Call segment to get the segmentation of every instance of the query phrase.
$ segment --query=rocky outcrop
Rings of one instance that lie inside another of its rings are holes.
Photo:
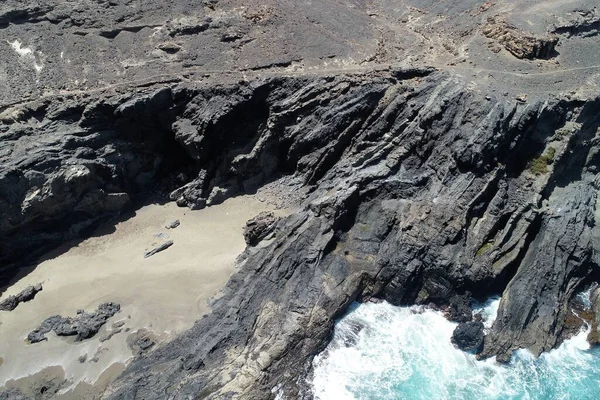
[[[92,222],[112,208],[83,206],[102,196],[140,193],[138,188],[151,187],[163,176],[161,189],[182,205],[199,208],[218,203],[231,196],[252,190],[282,174],[294,174],[296,184],[310,188],[300,211],[274,224],[271,243],[247,251],[243,265],[214,306],[214,311],[183,336],[135,361],[111,391],[113,398],[152,397],[173,386],[182,396],[198,392],[217,399],[227,392],[243,398],[264,398],[277,383],[292,397],[305,390],[296,377],[306,375],[311,357],[325,347],[334,321],[352,301],[379,297],[396,304],[434,304],[454,310],[456,320],[469,319],[466,292],[477,298],[504,292],[498,320],[485,340],[482,356],[509,357],[512,350],[523,347],[538,353],[556,346],[561,340],[568,300],[595,272],[595,224],[598,116],[593,111],[600,101],[528,97],[526,103],[474,93],[460,76],[428,69],[397,69],[361,74],[265,78],[244,84],[192,87],[185,84],[105,97],[79,99],[81,113],[71,113],[77,102],[51,103],[39,108],[35,151],[19,152],[32,123],[31,110],[20,110],[5,126],[5,160],[15,168],[3,170],[4,178],[18,183],[4,186],[14,201],[5,202],[5,232],[30,232],[26,236],[12,235],[1,245],[26,252],[45,240],[58,218],[64,226]],[[532,169],[539,157],[553,157],[544,170]],[[179,184],[182,170],[190,181],[173,191],[168,188]]]
[[[275,216],[273,212],[263,212],[258,215],[247,222],[244,228],[244,236],[246,243],[250,246],[254,246],[266,237],[270,233],[274,230],[275,224],[278,220]]]
[[[540,36],[520,30],[514,26],[502,20],[494,18],[489,18],[482,29],[483,34],[487,37],[496,41],[517,58],[524,59],[546,59],[556,56],[555,48],[558,43],[558,37],[548,35]]]
[[[478,352],[480,351],[484,341],[484,327],[483,322],[473,321],[471,322],[464,322],[459,324],[454,331],[451,338],[451,342],[458,348],[464,351]]]
[[[449,298],[449,304],[445,313],[448,320],[461,323],[471,321],[473,318],[473,314],[471,304],[472,301],[470,293],[462,295],[455,295]]]
[[[486,335],[480,356],[507,360],[515,349],[528,348],[536,354],[557,346],[565,335],[570,299],[591,281],[599,279],[597,200],[599,165],[597,53],[593,35],[562,36],[560,64],[526,61],[555,55],[556,37],[544,33],[550,17],[527,2],[507,2],[514,9],[506,19],[490,19],[482,32],[516,57],[502,57],[486,50],[478,28],[482,18],[502,8],[477,2],[368,2],[369,11],[365,2],[314,2],[311,7],[287,0],[256,6],[233,0],[192,4],[181,0],[149,2],[142,13],[132,2],[47,1],[43,6],[8,0],[2,6],[0,28],[8,39],[0,45],[0,124],[0,276],[7,281],[22,264],[45,249],[80,235],[150,193],[168,197],[182,206],[199,210],[286,176],[300,198],[299,210],[273,224],[257,222],[253,243],[267,230],[269,241],[247,248],[239,269],[207,315],[184,334],[161,346],[145,335],[131,345],[139,356],[105,395],[112,399],[215,398],[311,398],[304,378],[310,375],[311,359],[327,345],[335,321],[355,300],[384,299],[396,305],[434,304],[458,322],[471,319],[470,300],[502,293],[498,319]],[[71,319],[57,317],[40,326],[39,336],[56,328],[60,333],[80,335]],[[558,1],[543,5],[560,12]],[[531,24],[532,34],[520,29]]]
[[[4,300],[0,301],[0,311],[12,311],[17,308],[20,303],[27,302],[33,300],[37,294],[43,289],[42,284],[36,284],[38,285],[28,287],[16,295],[10,296]]]
[[[100,221],[124,210],[134,200],[146,195],[146,190],[169,171],[175,172],[186,166],[187,159],[181,148],[176,146],[169,128],[178,108],[176,96],[169,88],[146,93],[118,95],[112,98],[64,99],[53,103],[41,102],[5,113],[5,120],[0,126],[0,211],[4,217],[0,222],[0,235],[8,240],[0,241],[0,281],[7,281],[14,272],[14,263],[23,264],[49,247],[86,233]]]
[[[568,37],[575,36],[592,37],[600,34],[600,13],[598,9],[594,8],[589,10],[579,10],[564,16],[560,16],[560,22],[556,23],[552,28],[552,31],[557,34],[564,35]]]
[[[220,168],[204,168],[195,182],[175,192],[181,203],[197,207],[242,191],[271,171],[292,171],[312,188],[301,210],[277,223],[271,243],[248,252],[242,266],[210,313],[181,337],[133,363],[112,389],[110,398],[149,398],[168,389],[180,397],[199,395],[206,398],[268,398],[274,386],[292,399],[308,392],[298,379],[310,369],[309,359],[325,347],[335,320],[354,300],[382,298],[394,304],[431,304],[456,308],[458,318],[469,318],[464,293],[471,292],[476,299],[502,292],[499,317],[485,340],[482,356],[509,357],[514,348],[527,348],[538,354],[560,343],[568,301],[595,273],[594,221],[598,163],[596,134],[600,121],[593,111],[599,100],[585,102],[560,99],[509,103],[470,92],[462,78],[445,73],[392,71],[360,79],[348,78],[289,79],[253,84],[238,89],[243,96],[194,100],[194,121],[176,123],[176,135],[193,159],[203,152],[219,155]],[[208,146],[210,136],[226,137],[236,131],[236,151],[221,146],[217,152]],[[547,154],[554,147],[553,160],[542,173],[531,168],[537,158]]]
[[[590,332],[587,339],[591,345],[600,345],[600,288],[597,288],[592,291],[591,296],[591,315],[592,317],[590,323]]]
[[[74,318],[64,317],[58,315],[50,317],[43,321],[41,325],[33,331],[28,334],[27,338],[30,343],[38,343],[47,340],[46,334],[53,331],[59,336],[76,336],[75,341],[81,341],[93,337],[107,321],[110,318],[120,311],[120,305],[113,303],[102,303],[94,313],[87,313],[82,310],[78,311],[78,315]]]

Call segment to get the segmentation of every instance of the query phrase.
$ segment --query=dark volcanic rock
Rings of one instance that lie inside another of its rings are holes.
[[[298,211],[276,223],[272,242],[248,249],[240,267],[208,314],[182,335],[159,347],[151,337],[134,346],[139,356],[105,395],[115,399],[205,398],[272,399],[276,385],[285,398],[311,398],[306,383],[312,357],[326,347],[335,321],[354,300],[380,298],[392,303],[449,305],[453,320],[470,318],[462,294],[469,292],[478,299],[503,293],[498,317],[485,339],[481,356],[507,360],[515,349],[527,348],[537,354],[557,346],[564,337],[572,298],[581,286],[598,279],[600,237],[597,204],[600,171],[598,41],[595,2],[587,0],[540,2],[420,1],[337,2],[326,0],[310,4],[289,0],[252,4],[240,0],[145,2],[142,8],[133,2],[5,0],[0,11],[0,109],[0,280],[5,281],[32,257],[49,247],[85,234],[100,221],[124,210],[130,202],[155,192],[193,209],[214,205],[240,193],[251,193],[285,175],[299,195]],[[93,334],[79,326],[76,318],[52,317],[31,335],[36,341],[53,328],[64,334]],[[488,46],[503,46],[516,58]]]
[[[254,247],[257,244],[269,234],[273,231],[275,224],[278,220],[272,212],[261,212],[261,213],[247,222],[244,228],[244,237],[247,244]]]
[[[46,334],[53,330],[54,327],[64,323],[66,319],[58,315],[47,318],[40,326],[33,331],[28,334],[27,338],[30,343],[38,343],[47,340]]]
[[[592,37],[600,34],[600,10],[595,8],[587,10],[577,10],[574,12],[559,16],[559,22],[555,23],[552,29],[553,33],[569,36],[567,37],[576,36]]]
[[[213,305],[213,312],[197,323],[189,332],[133,363],[112,389],[111,398],[148,397],[179,381],[181,397],[210,392],[209,398],[219,398],[234,387],[237,398],[266,398],[277,383],[293,398],[306,390],[296,379],[306,373],[306,361],[326,346],[336,316],[356,299],[378,297],[396,304],[453,304],[457,319],[470,319],[467,298],[459,295],[470,291],[477,298],[504,291],[498,318],[485,341],[483,356],[509,357],[512,349],[526,347],[538,354],[560,343],[567,301],[591,274],[592,238],[596,184],[596,134],[600,119],[593,111],[600,100],[582,102],[565,99],[537,101],[529,96],[527,106],[470,92],[462,78],[443,73],[394,70],[364,79],[334,77],[312,80],[292,78],[243,86],[225,98],[199,96],[189,107],[192,120],[177,125],[177,136],[193,156],[202,159],[208,154],[227,154],[219,170],[218,184],[212,172],[201,173],[197,181],[175,194],[193,206],[199,196],[207,202],[217,193],[237,193],[242,181],[252,183],[273,165],[273,154],[285,171],[294,166],[296,175],[312,186],[302,210],[278,222],[273,243],[249,253],[240,271],[232,277],[223,295]],[[215,153],[204,140],[214,134],[226,140],[231,131],[252,139],[243,152],[220,147]],[[552,146],[553,161],[542,174],[532,169],[533,160],[548,154]],[[223,363],[236,372],[251,368],[251,374],[221,375]],[[199,369],[181,370],[176,354]],[[223,379],[227,384],[216,387],[209,383]],[[345,87],[343,97],[336,93],[338,87]]]
[[[102,303],[94,313],[79,313],[75,318],[67,318],[59,316],[52,316],[43,321],[39,327],[30,333],[27,337],[30,343],[36,343],[47,340],[45,335],[53,330],[59,336],[76,336],[76,341],[81,341],[93,337],[107,321],[110,318],[120,311],[120,305],[113,303]]]
[[[473,316],[471,304],[472,300],[470,294],[463,295],[455,295],[450,298],[448,308],[446,312],[447,317],[450,321],[459,322],[467,322],[472,320]]]
[[[595,288],[591,294],[592,314],[591,327],[590,332],[587,339],[590,344],[595,345],[600,345],[600,288]]]
[[[149,251],[144,254],[144,258],[148,258],[167,249],[173,245],[175,243],[172,241],[168,241],[156,247]]]
[[[43,289],[42,284],[38,284],[34,286],[30,286],[26,288],[17,295],[11,296],[0,302],[0,311],[13,311],[19,304],[23,302],[27,302],[33,300],[37,294]]]
[[[481,350],[484,340],[484,325],[480,322],[473,321],[469,322],[460,323],[453,332],[451,339],[452,343],[458,348],[464,351],[471,351],[478,352]]]

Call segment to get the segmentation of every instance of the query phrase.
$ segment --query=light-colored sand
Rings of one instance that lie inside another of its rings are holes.
[[[102,227],[97,234],[65,252],[38,265],[36,269],[11,286],[2,297],[17,293],[26,286],[43,282],[43,289],[32,302],[21,304],[14,312],[0,312],[0,359],[4,360],[0,368],[0,388],[9,381],[33,375],[54,366],[62,367],[66,379],[74,385],[95,384],[108,371],[111,366],[126,364],[133,356],[126,342],[127,336],[139,329],[148,329],[165,340],[189,327],[208,310],[207,300],[218,293],[235,269],[235,260],[245,247],[242,231],[245,222],[260,212],[272,209],[270,205],[251,196],[241,196],[227,201],[221,205],[198,211],[179,208],[174,203],[147,206],[139,209],[133,217],[117,224],[113,232],[102,232]],[[98,335],[92,339],[79,343],[49,334],[47,343],[29,344],[25,342],[26,335],[51,315],[75,316],[77,309],[94,310],[101,302],[112,301],[121,304],[122,310],[109,321]],[[175,244],[165,251],[147,259],[143,258],[144,251],[171,239]],[[99,340],[112,330],[112,324],[118,321],[126,322],[122,331],[103,343]],[[182,223],[177,229],[165,230],[165,224],[178,218]],[[168,234],[170,238],[155,238],[158,233]],[[79,357],[88,354],[85,363],[78,362]],[[97,354],[98,362],[91,361]]]

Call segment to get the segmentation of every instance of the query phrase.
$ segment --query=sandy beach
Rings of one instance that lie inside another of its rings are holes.
[[[67,381],[58,398],[92,398],[118,375],[134,355],[126,339],[140,330],[148,330],[159,343],[188,328],[199,318],[209,311],[208,300],[217,294],[235,270],[235,259],[245,248],[242,230],[246,221],[263,211],[272,210],[273,206],[252,196],[239,196],[220,205],[197,211],[177,207],[174,203],[148,205],[136,211],[134,216],[119,223],[103,226],[91,237],[75,245],[71,244],[50,254],[32,271],[17,280],[7,289],[2,298],[15,294],[30,285],[43,283],[43,290],[30,302],[21,304],[13,312],[0,312],[0,387],[17,387],[31,396],[44,381]],[[94,338],[80,342],[50,334],[46,342],[28,344],[24,338],[44,320],[51,315],[75,316],[78,309],[94,311],[99,304],[109,301],[119,303],[122,310],[111,319]],[[171,239],[175,244],[165,251],[145,259],[144,252]],[[106,341],[100,341],[118,328],[113,324],[123,322],[119,332]],[[178,219],[182,224],[175,229],[166,229],[164,225]]]

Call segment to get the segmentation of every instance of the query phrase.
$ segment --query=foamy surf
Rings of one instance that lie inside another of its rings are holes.
[[[384,302],[379,304],[363,304],[354,306],[348,314],[337,323],[332,341],[325,351],[315,358],[312,387],[316,399],[364,400],[421,399],[600,399],[600,352],[590,349],[586,341],[587,331],[582,332],[555,350],[536,358],[525,350],[518,351],[509,365],[500,365],[493,360],[477,361],[474,355],[455,349],[449,340],[456,325],[446,320],[442,313],[418,307],[396,307]],[[485,326],[489,328],[496,316],[499,300],[495,299],[475,309],[485,318]]]

